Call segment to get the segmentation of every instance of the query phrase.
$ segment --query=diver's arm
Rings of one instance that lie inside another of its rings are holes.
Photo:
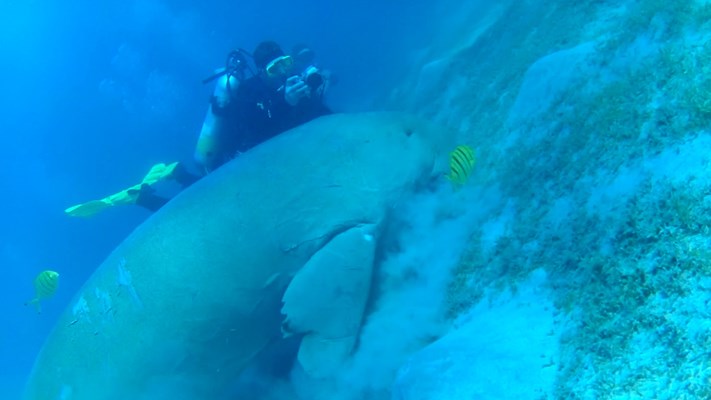
[[[293,107],[297,106],[302,100],[308,98],[311,94],[311,90],[309,86],[304,82],[300,76],[296,75],[287,79],[284,88],[284,98],[287,104]]]

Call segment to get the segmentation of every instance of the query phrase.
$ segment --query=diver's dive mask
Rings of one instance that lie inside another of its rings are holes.
[[[266,66],[266,70],[267,76],[271,77],[275,77],[284,75],[288,73],[290,68],[293,64],[293,58],[289,55],[284,55],[277,58],[273,60]]]

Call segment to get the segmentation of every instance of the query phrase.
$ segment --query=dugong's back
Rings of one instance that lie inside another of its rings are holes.
[[[256,354],[281,336],[281,298],[292,277],[328,240],[349,227],[383,222],[387,209],[402,200],[421,182],[441,172],[436,166],[453,146],[449,135],[409,117],[392,114],[330,115],[286,133],[246,153],[189,188],[141,225],[106,259],[64,312],[37,359],[24,396],[26,400],[213,399],[224,397],[228,386]]]

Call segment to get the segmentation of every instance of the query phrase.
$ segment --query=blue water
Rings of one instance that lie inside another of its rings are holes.
[[[306,42],[314,48],[321,65],[332,70],[341,80],[329,94],[328,103],[337,111],[365,110],[397,80],[417,48],[424,46],[437,24],[438,6],[429,2],[359,0],[329,1],[220,1],[212,2],[140,0],[104,1],[72,0],[53,2],[4,0],[0,6],[0,160],[2,228],[0,232],[0,304],[4,327],[0,334],[0,398],[17,398],[42,342],[73,295],[110,251],[149,214],[141,209],[114,209],[90,219],[70,219],[61,212],[68,206],[91,199],[99,198],[136,183],[153,163],[190,159],[212,88],[200,81],[223,63],[226,53],[235,46],[252,50],[260,40],[275,39],[287,50],[297,42]],[[22,304],[33,296],[32,279],[44,268],[61,272],[60,288],[39,314]]]

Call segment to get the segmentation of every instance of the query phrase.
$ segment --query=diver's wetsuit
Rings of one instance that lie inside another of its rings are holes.
[[[277,90],[270,87],[259,76],[252,76],[241,83],[231,101],[227,107],[216,112],[222,112],[233,128],[219,150],[224,156],[224,162],[279,134],[318,117],[331,113],[330,109],[324,105],[321,98],[304,98],[295,106],[291,106],[286,102],[283,89]]]
[[[320,116],[330,114],[331,110],[324,105],[321,98],[304,98],[295,106],[291,106],[285,101],[283,88],[279,91],[270,87],[258,76],[254,76],[242,81],[227,107],[219,108],[212,102],[212,112],[225,119],[231,128],[229,134],[221,140],[220,157],[220,165],[259,144],[285,131],[307,122]],[[140,191],[136,204],[153,211],[157,210],[170,200],[156,195],[150,186],[145,185]],[[191,174],[180,164],[176,169],[175,180],[184,187],[189,186],[200,178]]]

